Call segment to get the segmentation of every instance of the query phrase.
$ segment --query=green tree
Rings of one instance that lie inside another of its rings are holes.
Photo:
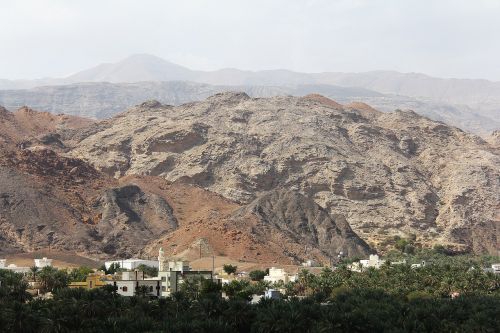
[[[66,271],[61,270],[48,266],[41,269],[38,275],[41,286],[41,290],[43,293],[56,291],[56,290],[67,287],[69,280],[69,276]]]
[[[263,295],[265,291],[271,287],[271,283],[269,281],[265,281],[261,280],[254,283],[250,284],[248,288],[251,293],[251,294],[262,295]]]
[[[237,270],[237,266],[236,266],[229,264],[224,264],[223,267],[224,273],[225,271],[228,275],[236,273]]]
[[[154,277],[158,276],[158,268],[142,264],[137,267],[137,270],[144,272],[144,274],[148,276],[149,277]]]
[[[250,272],[249,271],[249,276],[252,281],[259,281],[263,280],[265,275],[266,275],[266,272],[261,270],[254,270]]]
[[[206,279],[200,276],[198,277],[194,277],[184,280],[180,287],[180,292],[186,296],[187,298],[192,300],[197,299],[201,297],[205,297],[208,295],[217,295],[217,297],[220,297],[221,286],[217,283],[210,279]]]
[[[4,270],[0,269],[0,300],[5,299],[14,300],[20,302],[25,302],[31,298],[30,294],[27,292],[28,284],[26,280],[24,279],[22,274],[16,273],[9,270]]]
[[[409,244],[408,240],[407,240],[403,238],[398,238],[400,239],[396,239],[395,245],[394,245],[396,249],[402,252],[404,252],[405,247]]]
[[[245,280],[233,280],[228,283],[223,285],[222,288],[222,292],[223,290],[226,294],[226,295],[232,298],[238,298],[247,300],[251,300],[250,299],[253,293],[253,291],[251,287],[250,282]]]
[[[90,268],[85,266],[80,266],[82,267],[74,268],[69,274],[69,278],[71,282],[81,282],[86,281],[87,276],[92,273],[94,272],[94,270]]]
[[[39,267],[38,267],[34,265],[35,266],[30,267],[30,270],[33,281],[37,282],[36,281],[36,277],[38,270],[39,272]]]

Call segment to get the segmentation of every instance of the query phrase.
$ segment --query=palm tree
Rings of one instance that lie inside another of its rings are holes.
[[[33,278],[33,281],[36,282],[36,273],[39,271],[39,267],[35,266],[31,266],[33,267],[30,267],[31,274]]]

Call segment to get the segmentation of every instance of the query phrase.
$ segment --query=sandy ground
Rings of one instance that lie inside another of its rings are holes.
[[[18,266],[26,267],[30,267],[34,265],[34,259],[46,257],[53,260],[53,266],[60,268],[70,268],[82,266],[85,266],[93,268],[98,268],[102,263],[91,259],[80,256],[74,253],[67,253],[54,251],[44,250],[40,250],[34,252],[28,253],[24,253],[10,254],[6,255],[1,259],[7,259],[7,265],[11,264],[15,264]]]

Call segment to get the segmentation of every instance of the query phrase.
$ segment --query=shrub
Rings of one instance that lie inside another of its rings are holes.
[[[254,270],[249,273],[249,276],[252,281],[259,281],[263,280],[265,275],[266,275],[266,272],[261,270]]]
[[[232,274],[236,273],[237,269],[237,266],[236,266],[229,264],[224,264],[223,267],[224,272],[226,272],[228,274]]]

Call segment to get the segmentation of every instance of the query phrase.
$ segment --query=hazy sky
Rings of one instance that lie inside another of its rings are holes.
[[[103,62],[116,62],[134,53],[149,53],[194,69],[215,69],[230,67],[253,70],[282,68],[308,72],[331,71],[362,71],[384,69],[408,72],[420,72],[442,77],[483,78],[500,81],[500,0],[303,0],[245,0],[168,1],[140,0],[135,1],[119,0],[0,0],[0,77],[13,79],[64,76]]]

